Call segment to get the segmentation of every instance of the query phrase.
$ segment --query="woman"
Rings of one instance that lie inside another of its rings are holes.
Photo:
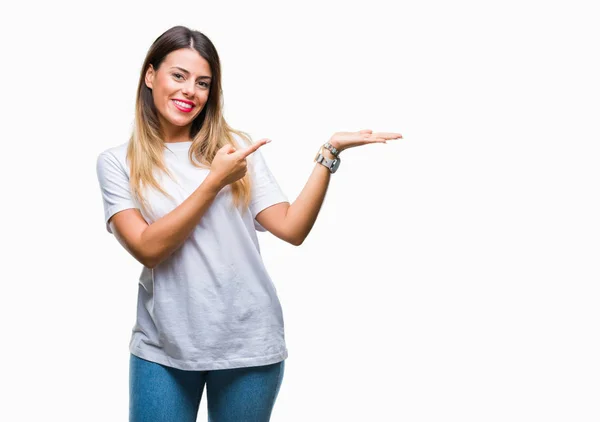
[[[220,61],[214,45],[200,32],[177,25],[156,39],[147,53],[138,84],[134,130],[128,142],[105,150],[97,158],[97,172],[103,199],[106,227],[127,251],[143,265],[139,283],[137,315],[130,342],[130,421],[195,421],[201,397],[206,383],[209,416],[212,421],[268,421],[282,381],[287,355],[282,312],[275,288],[262,262],[256,231],[267,231],[292,245],[300,245],[311,230],[323,201],[331,173],[339,166],[339,153],[347,148],[399,138],[399,133],[343,132],[334,134],[315,159],[317,163],[303,191],[292,205],[281,190],[258,149],[270,141],[265,138],[253,144],[248,134],[230,128],[223,118]]]

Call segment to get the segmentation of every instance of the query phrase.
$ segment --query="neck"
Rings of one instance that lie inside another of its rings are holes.
[[[165,121],[160,116],[159,120],[161,121],[161,127],[163,134],[163,141],[166,143],[170,143],[183,142],[190,141],[190,125],[182,127],[175,126]]]

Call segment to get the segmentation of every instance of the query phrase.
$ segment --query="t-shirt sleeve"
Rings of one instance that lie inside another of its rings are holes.
[[[263,210],[275,204],[283,202],[290,202],[282,190],[268,167],[266,162],[259,149],[248,156],[249,169],[252,179],[252,189],[250,209],[254,223],[255,229],[263,232],[268,231],[256,221],[256,215]]]
[[[96,170],[102,196],[104,209],[105,226],[108,232],[112,234],[108,221],[110,217],[120,211],[131,208],[138,208],[135,204],[132,197],[129,186],[129,177],[125,170],[114,155],[111,152],[105,151],[98,156]]]

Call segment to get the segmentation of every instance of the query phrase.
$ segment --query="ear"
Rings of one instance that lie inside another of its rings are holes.
[[[151,63],[146,71],[145,78],[145,83],[147,87],[151,89],[153,88],[154,70],[154,69]]]

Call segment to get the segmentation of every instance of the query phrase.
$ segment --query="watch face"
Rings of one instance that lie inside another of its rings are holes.
[[[340,163],[340,159],[338,158],[336,159],[334,159],[332,163],[331,172],[334,173],[339,167]]]

